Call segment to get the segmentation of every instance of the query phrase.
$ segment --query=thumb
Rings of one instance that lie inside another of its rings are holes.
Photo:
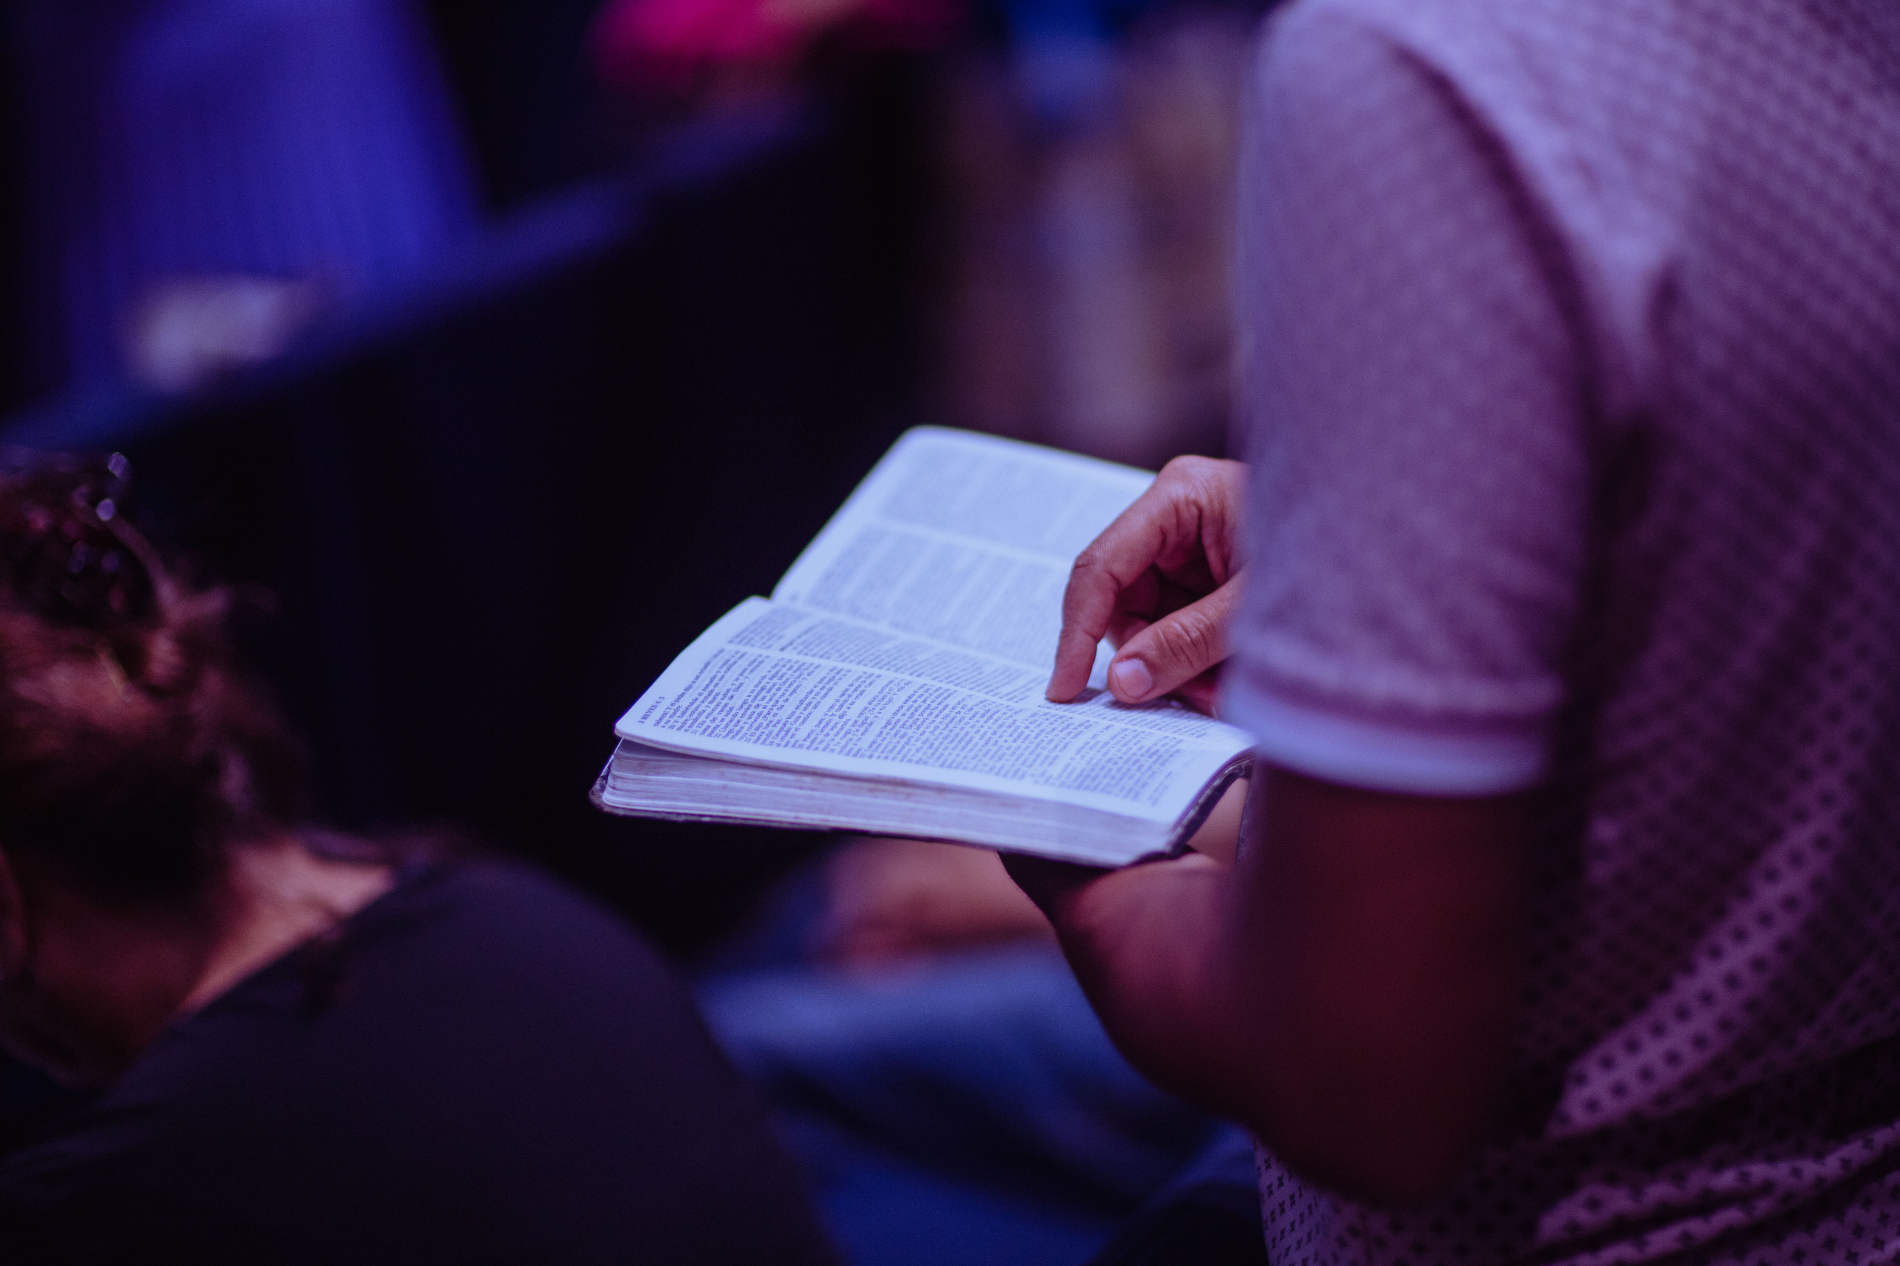
[[[1107,670],[1109,690],[1122,702],[1133,703],[1160,697],[1190,681],[1222,662],[1227,656],[1227,625],[1239,601],[1238,575],[1208,595],[1153,622],[1122,644]]]

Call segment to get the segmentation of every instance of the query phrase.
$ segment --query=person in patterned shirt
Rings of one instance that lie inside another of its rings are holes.
[[[1181,691],[1206,700],[1222,660],[1221,709],[1256,741],[1251,811],[1232,864],[1194,855],[1102,875],[1016,861],[1113,1036],[1152,1078],[1244,1122],[1258,1136],[1266,1247],[1273,1263],[1875,1262],[1900,1259],[1900,487],[1900,9],[1867,0],[1298,0],[1269,20],[1248,111],[1238,273],[1246,463],[1176,462],[1076,563],[1049,697],[1075,697],[1099,638],[1119,643],[1108,686],[1130,703]]]

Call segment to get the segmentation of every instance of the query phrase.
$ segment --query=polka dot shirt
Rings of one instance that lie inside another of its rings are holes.
[[[1252,464],[1250,587],[1236,629],[1225,707],[1270,761],[1358,786],[1460,795],[1545,787],[1551,810],[1538,838],[1531,983],[1500,1137],[1447,1199],[1419,1210],[1376,1211],[1307,1185],[1262,1153],[1263,1214],[1273,1263],[1868,1263],[1900,1260],[1900,6],[1889,0],[1295,0],[1269,23],[1248,108],[1239,271],[1246,441]]]

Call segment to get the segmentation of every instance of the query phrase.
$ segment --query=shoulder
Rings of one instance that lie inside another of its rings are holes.
[[[1560,216],[1576,203],[1627,183],[1605,175],[1622,151],[1611,85],[1621,78],[1605,63],[1626,55],[1624,44],[1591,39],[1574,10],[1539,0],[1296,0],[1268,19],[1256,55],[1250,111],[1256,141],[1285,151],[1295,164],[1352,162],[1404,170],[1417,145],[1454,144],[1482,150],[1503,162],[1512,180],[1525,186],[1542,214]]]
[[[492,935],[563,942],[608,941],[624,952],[646,953],[644,942],[629,925],[594,900],[548,873],[521,863],[490,859],[433,864],[402,881],[386,897],[366,908],[351,920],[347,936],[364,944],[398,943],[437,934],[450,936],[479,928]]]
[[[60,1174],[79,1170],[133,1179],[123,1160],[145,1154],[154,1142],[194,1142],[210,1132],[231,1139],[238,1133],[282,1129],[335,1108],[339,1098],[381,1095],[374,1087],[415,1083],[416,1098],[392,1097],[386,1108],[421,1108],[441,1089],[440,1076],[457,1070],[490,1071],[487,1053],[558,1037],[625,1046],[628,1035],[616,1015],[637,1010],[644,1023],[698,1038],[688,991],[640,935],[615,915],[559,881],[519,863],[480,861],[433,865],[409,875],[325,937],[305,943],[162,1032],[125,1076],[40,1144],[0,1160],[0,1185],[18,1193],[53,1189]],[[253,1127],[264,1108],[271,1125]]]
[[[1683,20],[1677,0],[1603,0],[1583,5],[1565,0],[1295,0],[1268,20],[1258,54],[1257,80],[1265,92],[1362,98],[1392,78],[1421,79],[1467,114],[1470,124],[1538,159],[1576,163],[1588,152],[1634,147],[1642,121],[1681,106],[1690,66],[1701,57],[1693,22]]]
[[[1850,16],[1867,5],[1845,2],[1831,23],[1797,0],[1737,5],[1718,0],[1293,0],[1269,17],[1259,52],[1258,77],[1272,91],[1330,90],[1356,97],[1388,75],[1420,75],[1469,112],[1472,122],[1511,146],[1571,195],[1590,194],[1603,201],[1660,197],[1690,180],[1685,171],[1710,160],[1724,121],[1738,113],[1751,118],[1826,110],[1839,102],[1817,88],[1839,85],[1873,50],[1894,43],[1854,29]]]
[[[0,1224],[84,1225],[101,1209],[130,1210],[110,1222],[139,1230],[214,1239],[221,1252],[249,1234],[271,1249],[255,1260],[403,1260],[397,1249],[425,1225],[446,1218],[433,1235],[484,1260],[561,1260],[575,1243],[614,1257],[644,1242],[671,1244],[686,1261],[704,1241],[707,1261],[745,1260],[738,1244],[809,1260],[817,1237],[757,1099],[712,1043],[686,987],[631,927],[560,883],[521,866],[479,862],[417,875],[359,913],[329,945],[315,945],[274,964],[169,1032],[119,1084],[57,1137],[0,1164]],[[247,1210],[249,1230],[215,1211]],[[336,1223],[337,1209],[354,1210],[355,1224]]]
[[[1578,89],[1590,86],[1585,69],[1618,60],[1633,64],[1643,59],[1695,53],[1695,39],[1713,25],[1696,12],[1707,0],[1592,0],[1584,5],[1571,0],[1290,0],[1269,17],[1264,26],[1274,39],[1298,43],[1331,30],[1357,30],[1449,70],[1476,71],[1514,61],[1526,70],[1548,77],[1553,87],[1572,81]],[[1605,84],[1594,90],[1608,96],[1615,89]],[[1569,74],[1561,68],[1567,64],[1577,69]]]
[[[414,875],[352,918],[330,942],[315,944],[201,1016],[207,1029],[227,1025],[241,1029],[268,1022],[276,1007],[295,1018],[276,1025],[290,1041],[320,1037],[356,1044],[365,1054],[385,1050],[392,1061],[420,1058],[451,1064],[467,1059],[466,1040],[480,1034],[490,1049],[526,1046],[559,1036],[594,1047],[623,1050],[641,1041],[641,1030],[657,1041],[668,1035],[697,1046],[700,1030],[689,993],[681,979],[637,930],[617,914],[551,875],[519,863],[485,860],[434,866]]]
[[[1258,172],[1255,199],[1277,197],[1270,187],[1328,186],[1357,205],[1332,205],[1333,220],[1375,207],[1395,232],[1466,221],[1473,196],[1499,200],[1534,249],[1546,283],[1571,313],[1581,363],[1595,367],[1604,416],[1632,417],[1653,403],[1660,374],[1654,319],[1695,218],[1686,208],[1720,159],[1710,131],[1734,76],[1708,73],[1709,47],[1734,19],[1706,14],[1703,0],[1296,0],[1268,21],[1258,52],[1249,111],[1250,159]],[[1482,260],[1496,249],[1490,235],[1462,231],[1449,239],[1458,260]]]

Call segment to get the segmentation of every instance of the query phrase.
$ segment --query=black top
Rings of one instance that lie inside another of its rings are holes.
[[[164,1033],[120,1082],[52,1137],[0,1161],[0,1259],[14,1262],[166,1261],[343,1264],[800,1263],[832,1260],[787,1159],[769,1133],[762,1106],[715,1048],[685,991],[644,943],[619,921],[531,870],[484,863],[416,873],[326,937],[293,950]]]

